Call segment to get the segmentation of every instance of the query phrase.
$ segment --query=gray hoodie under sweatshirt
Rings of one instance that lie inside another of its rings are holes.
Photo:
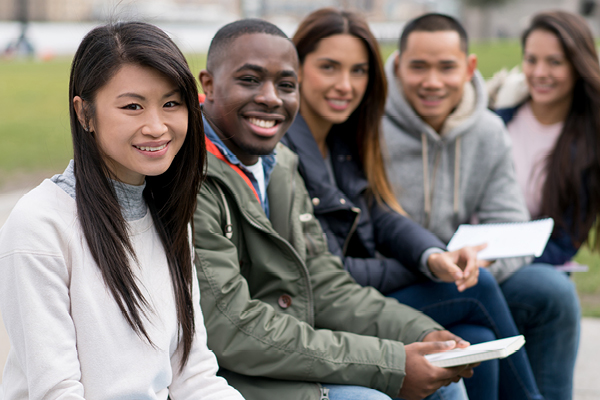
[[[517,183],[511,156],[510,141],[504,125],[500,118],[487,109],[487,97],[483,79],[477,71],[472,81],[466,84],[462,101],[447,119],[439,135],[419,117],[405,99],[401,85],[393,71],[394,52],[386,62],[385,69],[388,81],[388,95],[383,122],[385,164],[388,176],[401,205],[414,220],[434,233],[446,244],[460,224],[477,222],[488,223],[526,221],[530,219],[524,200]],[[531,261],[531,256],[498,260],[490,268],[498,282],[502,282],[518,269]]]

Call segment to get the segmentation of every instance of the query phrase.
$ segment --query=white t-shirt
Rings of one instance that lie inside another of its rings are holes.
[[[265,177],[263,164],[262,160],[259,156],[257,163],[253,165],[247,166],[249,165],[244,165],[246,169],[250,171],[253,175],[257,182],[260,192],[261,199],[261,203],[264,203],[265,198],[266,194]]]
[[[543,125],[534,117],[529,101],[517,110],[516,114],[507,126],[508,131],[512,141],[512,151],[518,183],[525,197],[527,207],[533,219],[539,216],[541,212],[542,189],[546,178],[546,162],[548,156],[554,148],[563,126],[562,122],[550,125]]]
[[[113,297],[106,287],[100,271],[92,257],[78,220],[75,200],[53,182],[46,180],[18,202],[0,232],[0,308],[11,342],[11,346],[3,376],[4,400],[53,398],[86,399],[126,398],[135,399],[180,399],[243,400],[241,395],[216,374],[218,367],[216,357],[207,347],[207,336],[199,303],[199,290],[194,268],[193,295],[196,331],[188,363],[183,370],[179,371],[178,326],[175,300],[165,253],[149,212],[141,219],[128,222],[131,242],[140,263],[132,269],[139,288],[152,309],[142,319],[154,346],[136,334],[126,321]]]

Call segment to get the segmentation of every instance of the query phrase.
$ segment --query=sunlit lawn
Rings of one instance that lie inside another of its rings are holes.
[[[68,104],[68,83],[70,58],[59,58],[51,61],[8,61],[0,59],[0,137],[2,141],[0,148],[0,187],[18,173],[44,171],[61,172],[72,155],[69,125]],[[577,256],[576,261],[590,266],[590,271],[585,273],[574,273],[574,279],[578,288],[584,309],[584,315],[600,317],[600,256],[596,253],[592,254],[584,247]],[[520,63],[520,52],[518,42],[514,40],[472,44],[470,51],[478,55],[480,72],[487,78],[503,67],[510,68]],[[189,55],[188,61],[195,76],[205,64],[205,55]],[[395,45],[383,45],[382,54],[385,59],[395,49]]]
[[[72,155],[68,106],[68,84],[71,58],[59,58],[50,61],[0,60],[0,137],[2,141],[0,148],[0,186],[16,174],[38,171],[61,172]],[[187,58],[195,75],[204,66],[205,62],[205,55],[192,55]]]

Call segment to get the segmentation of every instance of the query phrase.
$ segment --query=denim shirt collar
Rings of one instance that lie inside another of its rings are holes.
[[[266,194],[260,193],[260,189],[254,176],[229,148],[224,144],[208,121],[206,117],[203,118],[205,136],[215,145],[227,160],[230,163],[239,167],[250,179],[255,189],[261,198],[265,199],[264,203],[261,204],[268,218],[269,216],[268,196]],[[268,187],[269,181],[273,170],[276,164],[276,151],[274,150],[270,154],[261,156],[264,172],[265,188]]]

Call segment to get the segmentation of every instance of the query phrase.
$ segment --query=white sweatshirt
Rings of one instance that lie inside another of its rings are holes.
[[[178,327],[175,301],[165,254],[149,212],[141,219],[129,222],[131,238],[140,265],[132,267],[139,287],[151,308],[144,323],[155,347],[136,334],[123,317],[113,297],[105,285],[100,271],[92,257],[77,218],[75,200],[50,180],[46,180],[17,203],[0,233],[0,309],[12,344],[3,375],[4,400],[17,399],[164,399],[228,399],[243,400],[241,395],[216,374],[218,367],[216,357],[207,347],[207,338],[200,307],[197,280],[193,280],[193,291],[196,331],[189,360],[183,370],[179,372]]]

